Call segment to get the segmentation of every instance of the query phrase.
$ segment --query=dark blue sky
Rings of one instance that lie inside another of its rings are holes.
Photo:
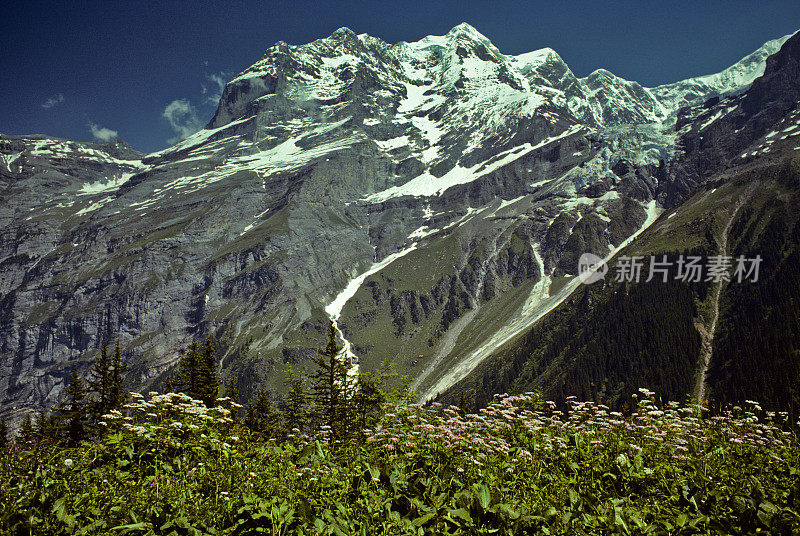
[[[252,2],[194,0],[189,2],[149,1],[116,2],[106,1],[18,1],[4,5],[0,21],[0,132],[6,134],[43,134],[82,141],[117,136],[145,153],[163,148],[183,132],[208,122],[216,107],[212,97],[220,92],[216,80],[226,79],[255,62],[277,40],[298,44],[326,36],[343,25],[389,42],[412,41],[430,34],[441,35],[460,22],[471,23],[506,54],[516,54],[548,46],[554,48],[580,77],[600,67],[648,86],[720,71],[769,40],[800,29],[800,3],[796,0],[727,1],[679,0],[608,2],[596,1],[476,2],[464,0],[435,3],[403,1],[333,2],[282,1]],[[164,116],[168,109],[175,125]]]

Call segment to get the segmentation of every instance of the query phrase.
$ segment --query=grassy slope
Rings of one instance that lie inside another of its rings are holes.
[[[464,396],[469,403],[485,404],[494,392],[523,392],[537,387],[553,398],[573,394],[619,404],[625,401],[622,391],[629,393],[642,384],[679,399],[689,394],[697,368],[687,368],[688,362],[699,357],[699,341],[689,328],[696,317],[710,322],[708,313],[710,294],[706,284],[693,284],[687,296],[685,283],[665,291],[641,285],[624,287],[608,281],[588,288],[582,286],[563,304],[525,335],[511,341],[444,396],[444,400],[456,403]],[[750,224],[734,225],[730,238],[735,254],[747,251],[753,252],[770,240],[768,223],[778,214],[793,223],[797,218],[787,216],[797,205],[797,188],[790,178],[798,176],[793,164],[767,160],[719,176],[673,212],[665,214],[619,255],[645,255],[691,251],[716,253],[718,239],[737,199],[748,193],[742,214],[747,215]],[[727,389],[735,378],[745,385],[748,380],[744,372],[733,373],[730,364],[738,350],[730,347],[718,355],[728,360],[727,382],[712,378],[718,389]],[[718,329],[724,333],[735,332],[735,314],[723,315]],[[800,349],[782,334],[772,344],[790,353]],[[770,331],[776,324],[750,322],[760,332]],[[796,305],[772,306],[790,316]],[[743,228],[750,229],[746,248],[741,244]],[[754,390],[738,389],[738,393],[748,392],[753,399],[762,399]],[[769,394],[770,401],[782,408],[777,394]],[[796,375],[795,364],[780,370]],[[773,298],[779,302],[787,297],[778,292]],[[785,362],[785,355],[772,358],[773,362]],[[647,317],[633,305],[647,308]],[[647,338],[639,336],[642,329],[648,332]],[[664,354],[675,347],[674,356]],[[723,304],[728,291],[727,286],[723,291]],[[750,311],[750,317],[765,318]],[[762,364],[771,359],[762,355]]]

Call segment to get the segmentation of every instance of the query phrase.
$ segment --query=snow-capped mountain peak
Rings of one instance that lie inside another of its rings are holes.
[[[691,78],[668,84],[661,85],[651,89],[653,94],[673,114],[678,111],[681,107],[699,104],[705,99],[716,96],[724,96],[737,94],[747,89],[755,79],[763,75],[768,57],[778,51],[781,47],[794,33],[769,41],[734,64],[720,72]]]
[[[190,155],[217,154],[230,164],[215,173],[233,174],[247,168],[277,173],[291,163],[298,167],[356,144],[370,143],[392,161],[404,164],[385,185],[376,184],[362,193],[369,199],[384,199],[389,191],[398,196],[422,183],[429,185],[419,191],[440,191],[447,185],[472,180],[470,170],[494,154],[540,143],[579,125],[587,129],[601,129],[634,124],[651,124],[670,129],[680,105],[695,105],[714,95],[741,92],[763,68],[767,56],[786,39],[771,41],[724,72],[650,89],[600,68],[579,80],[553,48],[544,48],[515,56],[503,55],[483,34],[465,22],[441,36],[428,36],[416,41],[393,45],[343,27],[326,37],[301,46],[278,43],[267,51],[264,58],[237,76],[226,86],[216,114],[207,129],[165,153],[188,150]],[[667,154],[671,149],[665,146],[659,152]]]
[[[319,342],[309,335],[325,318],[327,305],[354,281],[372,290],[337,304],[336,318],[345,335],[378,319],[386,345],[367,350],[370,341],[353,339],[354,350],[366,358],[395,349],[416,360],[422,352],[445,356],[464,333],[482,333],[480,306],[499,296],[505,316],[513,335],[570,293],[570,285],[549,295],[552,280],[575,271],[580,247],[605,256],[654,219],[665,196],[679,196],[691,181],[670,189],[669,165],[687,148],[675,142],[688,131],[710,135],[736,113],[734,98],[723,107],[680,116],[689,129],[677,133],[671,122],[678,102],[697,104],[720,93],[740,91],[760,69],[775,42],[721,74],[650,89],[601,69],[579,80],[555,50],[546,48],[515,56],[505,55],[473,27],[463,23],[444,35],[393,44],[343,28],[308,44],[275,43],[261,59],[228,82],[209,126],[170,148],[144,157],[119,148],[40,139],[0,137],[0,174],[12,193],[0,208],[6,266],[0,293],[10,296],[1,328],[16,357],[6,359],[8,384],[27,397],[34,390],[54,399],[60,373],[40,375],[33,363],[54,363],[64,355],[77,358],[113,326],[140,343],[153,374],[161,373],[187,334],[213,330],[228,344],[225,366],[249,354],[271,373],[281,364],[297,362]],[[469,342],[485,354],[495,344],[486,339]]]

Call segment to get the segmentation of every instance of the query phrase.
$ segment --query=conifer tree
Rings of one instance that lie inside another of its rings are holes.
[[[206,340],[200,353],[199,370],[198,398],[202,400],[208,408],[214,406],[217,400],[220,382],[214,345],[210,335]]]
[[[346,439],[352,429],[353,412],[352,404],[355,387],[355,379],[348,374],[349,366],[347,356],[343,355],[343,347],[338,344],[336,329],[331,319],[328,329],[328,342],[325,348],[318,350],[319,356],[311,358],[318,367],[311,375],[312,381],[311,393],[314,403],[316,416],[322,424],[329,427],[331,432],[331,441],[340,441]]]
[[[236,404],[240,404],[240,394],[237,385],[235,377],[231,376],[228,383],[225,388],[225,394],[232,402]],[[239,422],[240,416],[240,409],[234,406],[231,410],[231,417],[235,423]]]
[[[376,377],[365,375],[359,378],[358,387],[353,399],[353,405],[355,412],[355,429],[360,431],[373,425],[379,415],[380,410],[382,406],[387,400],[387,394],[385,390],[385,385]]]
[[[83,381],[76,371],[72,371],[69,383],[66,390],[67,396],[67,400],[61,405],[60,410],[63,419],[67,442],[69,446],[76,446],[87,437],[86,430],[87,413],[86,400],[86,390]]]
[[[194,398],[199,398],[198,394],[200,382],[199,375],[201,356],[196,339],[193,339],[186,353],[180,360],[179,365],[180,370],[174,386],[179,392],[183,392]]]
[[[128,392],[125,386],[123,375],[128,368],[127,364],[123,363],[119,340],[118,338],[115,345],[114,356],[112,362],[112,366],[109,393],[109,397],[110,409],[119,409],[128,401]]]
[[[60,440],[61,427],[59,422],[55,415],[47,413],[44,409],[40,409],[37,413],[33,426],[33,433],[36,441],[40,443],[58,443]]]
[[[113,358],[109,353],[107,342],[102,345],[99,357],[93,363],[87,380],[88,388],[87,396],[89,397],[87,404],[91,427],[94,428],[97,423],[102,420],[102,416],[114,409],[120,409],[127,400],[127,393],[122,375],[127,368],[123,361],[119,341],[116,341]]]
[[[8,428],[6,418],[2,417],[0,420],[0,451],[5,451],[8,447]]]
[[[17,434],[16,441],[18,445],[27,447],[28,446],[35,441],[35,433],[32,420],[30,414],[26,414],[25,418]]]
[[[201,349],[194,338],[190,345],[187,354],[181,358],[179,365],[180,371],[176,382],[178,390],[204,402],[209,408],[215,404],[218,396],[220,382],[213,341],[209,336]]]
[[[277,437],[283,434],[280,428],[280,413],[269,398],[266,391],[262,391],[258,397],[250,400],[247,406],[245,414],[244,423],[251,431],[260,433],[267,437]]]
[[[87,379],[88,389],[94,396],[89,403],[89,413],[93,422],[101,420],[102,415],[106,414],[112,408],[111,401],[111,382],[112,366],[111,359],[108,352],[108,344],[104,343],[101,349],[99,357],[93,363]]]
[[[287,393],[284,400],[284,417],[286,428],[290,431],[294,429],[304,430],[307,426],[309,414],[308,401],[308,393],[304,382],[302,378],[291,366],[287,371],[287,378],[285,384],[287,388]]]
[[[391,362],[384,360],[376,370],[359,374],[357,388],[353,400],[356,419],[354,425],[354,431],[360,431],[374,426],[382,414],[385,403],[390,401],[399,402],[410,402],[413,398],[411,391],[411,380],[407,377],[400,378],[400,385],[396,388],[390,389],[389,384],[396,381],[398,377]]]
[[[48,432],[47,428],[47,415],[44,409],[39,409],[36,413],[33,419],[33,433],[36,439],[36,442],[39,443],[43,440]]]

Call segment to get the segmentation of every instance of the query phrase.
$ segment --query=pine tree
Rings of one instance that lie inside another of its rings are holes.
[[[202,400],[208,408],[215,405],[217,400],[220,382],[214,345],[211,337],[207,337],[200,354],[199,373],[198,398]]]
[[[40,409],[37,413],[33,426],[33,432],[35,439],[38,443],[52,444],[60,441],[61,430],[60,424],[55,415],[47,413],[44,409]]]
[[[88,390],[94,395],[93,399],[89,402],[89,413],[93,422],[101,421],[102,416],[112,409],[111,402],[111,383],[112,365],[110,357],[108,353],[108,344],[105,342],[101,348],[100,354],[91,367],[87,380]]]
[[[262,391],[258,398],[251,399],[247,405],[244,421],[244,425],[253,432],[260,433],[267,437],[278,437],[282,435],[280,413],[269,398],[266,391]]]
[[[383,403],[387,401],[387,394],[383,384],[376,378],[369,376],[363,376],[359,378],[358,387],[353,399],[353,403],[356,419],[354,429],[360,431],[372,426],[377,419],[378,415]]]
[[[76,371],[73,371],[66,391],[67,395],[67,400],[61,405],[60,410],[63,419],[67,442],[69,446],[76,446],[87,437],[86,428],[87,415],[86,398],[86,390],[83,381]]]
[[[35,433],[32,420],[30,414],[26,414],[25,418],[17,434],[16,441],[17,445],[28,447],[35,441]]]
[[[354,425],[354,431],[361,431],[375,425],[382,413],[385,403],[390,401],[397,402],[410,402],[413,398],[411,391],[411,380],[407,377],[400,378],[400,386],[394,389],[389,389],[389,384],[397,380],[398,376],[391,362],[384,360],[376,370],[360,374],[353,402],[356,418]]]
[[[352,430],[353,412],[352,404],[355,387],[355,379],[348,374],[349,368],[349,362],[343,352],[343,347],[338,344],[336,329],[331,319],[328,329],[328,342],[325,348],[319,350],[319,356],[311,358],[318,367],[311,375],[312,381],[311,395],[314,402],[316,416],[323,425],[329,427],[331,432],[331,441],[340,441],[346,439]]]
[[[303,380],[291,366],[287,371],[287,378],[285,384],[287,388],[287,393],[284,400],[285,404],[284,411],[285,426],[290,431],[297,429],[302,430],[306,428],[309,415],[308,400],[308,394]]]
[[[9,447],[8,440],[8,428],[6,418],[3,416],[0,420],[0,451],[4,451]]]
[[[114,409],[120,409],[126,401],[128,396],[122,375],[127,368],[123,361],[118,339],[115,345],[113,358],[109,355],[108,344],[104,343],[101,349],[99,357],[95,360],[89,373],[87,395],[89,399],[87,404],[90,421],[90,428],[94,429],[98,422],[102,420],[102,416]]]
[[[236,404],[240,404],[240,395],[235,378],[232,376],[229,381],[225,388],[225,394],[232,402]],[[234,423],[238,423],[240,418],[240,409],[234,406],[231,410],[231,417]]]
[[[179,365],[180,369],[176,384],[178,390],[187,394],[193,398],[201,400],[209,407],[213,406],[217,401],[220,382],[217,365],[213,340],[208,336],[201,350],[194,338],[190,345],[187,354],[181,358]]]
[[[176,392],[176,382],[172,375],[168,375],[165,379],[163,389],[165,393]]]
[[[179,366],[180,371],[174,386],[179,392],[183,392],[194,398],[199,398],[198,394],[200,382],[199,374],[201,358],[200,352],[195,338],[193,339],[186,354],[180,359]]]
[[[119,339],[117,339],[114,352],[114,357],[112,361],[112,366],[109,389],[109,399],[110,409],[120,409],[128,401],[128,392],[125,386],[123,375],[128,368],[127,364],[123,362]]]

